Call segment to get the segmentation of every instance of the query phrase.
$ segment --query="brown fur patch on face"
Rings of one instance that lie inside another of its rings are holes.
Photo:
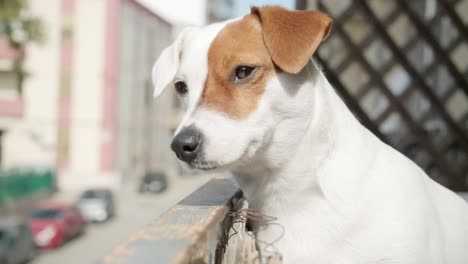
[[[207,108],[222,112],[232,117],[239,119],[245,118],[257,108],[258,102],[265,89],[266,82],[271,76],[275,74],[275,68],[267,48],[263,41],[261,24],[256,16],[252,15],[248,15],[240,20],[229,24],[223,29],[218,34],[211,44],[208,54],[208,74],[203,93],[201,98],[200,105]],[[247,78],[243,81],[236,83],[234,81],[235,72],[238,66],[251,66],[256,68],[251,77]]]

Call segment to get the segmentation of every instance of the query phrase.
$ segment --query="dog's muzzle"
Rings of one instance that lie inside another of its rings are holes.
[[[179,159],[188,163],[190,163],[196,159],[200,152],[202,139],[202,134],[195,128],[191,126],[183,129],[176,135],[171,144],[171,148]]]

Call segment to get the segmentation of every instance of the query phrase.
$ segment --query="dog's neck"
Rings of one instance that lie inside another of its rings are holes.
[[[354,158],[359,155],[362,164],[373,161],[362,146],[372,147],[372,142],[364,142],[364,134],[369,132],[354,117],[316,66],[310,63],[305,70],[308,81],[303,84],[296,96],[307,99],[301,113],[294,117],[281,120],[278,124],[271,138],[271,143],[259,150],[255,158],[233,170],[234,177],[246,196],[253,208],[265,211],[278,207],[301,206],[300,203],[309,202],[304,197],[324,199],[327,193],[332,196],[351,196],[358,192],[357,187],[359,183],[365,180],[359,173],[361,167],[350,164],[350,158]],[[335,197],[341,200],[345,197]]]

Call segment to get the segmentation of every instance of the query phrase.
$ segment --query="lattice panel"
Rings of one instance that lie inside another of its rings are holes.
[[[324,69],[328,78],[357,117],[375,134],[415,161],[432,177],[441,183],[455,190],[468,190],[468,9],[468,0],[417,0],[413,1],[399,0],[390,1],[386,0],[320,0],[318,8],[334,17],[334,28],[328,41],[320,47],[317,57]]]

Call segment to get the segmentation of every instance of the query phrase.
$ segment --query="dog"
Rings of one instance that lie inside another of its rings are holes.
[[[250,206],[262,214],[275,217],[284,230],[273,225],[260,230],[257,235],[259,241],[276,241],[275,246],[282,256],[284,263],[359,263],[468,264],[468,207],[464,200],[431,179],[409,159],[381,141],[357,121],[311,58],[319,45],[330,33],[332,22],[330,17],[317,11],[291,11],[277,6],[251,7],[251,13],[241,18],[199,27],[190,27],[181,32],[172,45],[163,51],[153,67],[152,74],[156,97],[166,89],[175,89],[185,108],[185,113],[170,146],[179,159],[193,169],[230,171],[249,202]],[[269,249],[258,244],[263,255],[267,255]]]

